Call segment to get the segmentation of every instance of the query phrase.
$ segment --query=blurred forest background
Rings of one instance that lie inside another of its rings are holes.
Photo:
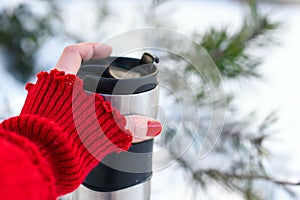
[[[256,109],[242,116],[235,102],[237,94],[234,88],[244,87],[243,84],[250,85],[256,80],[263,79],[264,75],[260,69],[265,54],[272,48],[278,48],[280,44],[278,32],[284,27],[284,21],[272,17],[272,13],[263,9],[267,4],[260,5],[254,0],[245,2],[234,2],[244,11],[244,17],[239,17],[239,25],[229,23],[216,26],[211,26],[205,30],[199,29],[197,21],[207,21],[211,19],[196,19],[187,22],[191,28],[183,33],[189,37],[195,42],[190,50],[183,50],[182,55],[199,60],[206,60],[203,50],[207,52],[214,62],[220,74],[220,78],[206,77],[208,83],[201,82],[201,77],[196,68],[188,63],[180,61],[177,56],[166,54],[163,58],[177,63],[185,78],[197,81],[189,82],[196,91],[195,100],[190,110],[209,110],[213,105],[215,114],[225,118],[221,133],[219,133],[219,127],[213,127],[212,133],[206,137],[206,132],[210,125],[211,112],[202,112],[197,120],[184,116],[181,122],[183,128],[179,128],[178,119],[167,114],[170,110],[165,109],[164,133],[156,142],[157,148],[164,148],[168,143],[168,156],[177,161],[172,165],[154,173],[157,174],[166,172],[174,175],[166,175],[159,179],[154,174],[152,199],[181,199],[174,191],[178,187],[180,191],[185,191],[185,199],[245,199],[249,200],[272,199],[299,199],[299,171],[292,176],[285,176],[285,169],[274,169],[272,161],[274,156],[266,144],[272,138],[276,131],[277,113],[271,111],[265,114],[264,118],[256,119]],[[0,50],[1,63],[0,73],[9,75],[14,79],[1,76],[0,95],[0,114],[3,118],[16,114],[22,104],[11,102],[8,96],[12,94],[21,102],[25,97],[25,92],[21,89],[27,81],[34,81],[34,75],[41,70],[49,70],[55,63],[64,47],[69,44],[85,41],[102,41],[111,36],[121,32],[144,27],[158,27],[167,28],[181,32],[180,24],[174,18],[177,9],[185,4],[184,1],[158,0],[138,1],[113,1],[97,0],[74,1],[19,1],[7,3],[0,3]],[[162,95],[162,101],[171,102],[171,106],[183,106],[191,103],[186,101],[182,85],[171,77],[164,76],[164,83],[176,93],[178,102],[167,95]],[[217,137],[218,142],[213,150],[204,158],[199,160],[199,150],[206,139],[214,141]],[[214,92],[219,93],[226,92],[226,98],[220,94],[214,102],[210,102],[211,96],[207,91],[207,84],[214,88]],[[167,35],[168,39],[156,42],[167,42],[171,45],[178,41],[173,41],[171,36]],[[184,142],[188,139],[194,141],[191,147],[187,150]],[[189,1],[190,4],[197,5],[197,1]],[[161,183],[170,183],[163,186]]]

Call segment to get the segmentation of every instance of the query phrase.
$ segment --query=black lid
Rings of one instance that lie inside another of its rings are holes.
[[[105,162],[100,162],[88,175],[84,180],[83,185],[92,190],[102,192],[111,192],[131,187],[145,182],[151,179],[152,175],[152,159],[153,143],[153,139],[137,143],[133,143],[128,152],[114,153],[108,155],[102,160]],[[111,162],[118,165],[123,166],[125,165],[130,168],[138,170],[136,173],[130,172],[120,171],[109,166]],[[132,154],[139,154],[140,156],[136,157],[129,155]]]
[[[84,89],[88,91],[93,92],[105,94],[114,94],[118,95],[125,94],[134,94],[144,92],[152,89],[156,87],[158,83],[158,70],[156,66],[153,62],[158,63],[158,58],[148,53],[144,53],[141,59],[130,58],[124,57],[109,57],[104,59],[94,60],[87,61],[82,63],[81,67],[77,75],[84,81]]]

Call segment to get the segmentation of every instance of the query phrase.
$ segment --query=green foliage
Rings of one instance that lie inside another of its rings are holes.
[[[198,160],[191,159],[198,156],[195,152],[187,152],[179,158],[177,153],[180,146],[176,144],[170,148],[170,154],[176,158],[179,167],[184,168],[189,178],[189,182],[194,183],[195,193],[204,191],[206,186],[215,183],[231,191],[235,191],[239,193],[247,200],[258,200],[267,198],[261,188],[257,187],[257,183],[262,182],[276,185],[286,191],[291,197],[296,199],[298,197],[290,190],[289,185],[299,185],[299,182],[291,182],[278,180],[268,173],[267,166],[268,156],[272,156],[264,146],[264,142],[275,132],[269,128],[277,121],[276,113],[271,113],[258,125],[254,125],[255,118],[253,113],[242,119],[238,119],[234,118],[238,113],[231,103],[235,96],[230,96],[224,105],[214,101],[213,104],[221,108],[226,108],[227,117],[220,136],[219,142],[209,156],[217,160],[221,157],[226,158],[224,164],[226,168],[219,167],[217,168],[200,169],[196,168]],[[234,33],[230,33],[227,27],[220,29],[212,28],[203,34],[195,33],[193,37],[197,44],[194,47],[196,54],[190,57],[197,57],[198,52],[198,59],[202,59],[202,47],[206,50],[215,63],[224,81],[229,80],[238,80],[241,78],[259,77],[258,68],[263,59],[255,56],[255,51],[260,48],[267,48],[268,45],[273,44],[272,39],[272,33],[279,27],[280,23],[271,21],[268,16],[260,13],[255,1],[250,1],[249,7],[250,12],[245,17],[242,26]],[[199,88],[197,96],[200,102],[200,109],[204,109],[210,107],[210,103],[205,100],[210,98],[206,93],[205,88],[200,82],[195,84]],[[214,136],[206,136],[204,131],[199,130],[196,140],[200,143],[195,142],[193,148],[198,149],[206,137],[214,139]],[[186,65],[185,70],[188,76],[195,75],[199,75],[196,68],[191,65]],[[207,77],[221,87],[221,82],[214,80],[213,76]],[[189,137],[190,135],[187,130],[183,130],[183,137]],[[202,121],[209,121],[210,115],[206,115],[207,119]],[[170,128],[170,132],[174,134],[174,130]],[[170,138],[165,138],[168,143]],[[191,54],[191,51],[184,54]],[[207,126],[204,123],[200,126]]]
[[[50,23],[54,21],[55,15],[55,6],[49,2],[49,4],[53,13],[51,15],[39,16],[35,14],[27,4],[21,4],[14,8],[6,8],[0,11],[0,45],[5,53],[5,66],[12,75],[18,80],[22,82],[26,82],[35,72],[34,68],[36,59],[35,57],[38,50],[45,39],[53,34],[53,28]]]
[[[219,30],[212,28],[203,35],[199,34],[194,34],[195,41],[201,46],[206,49],[209,54],[213,59],[222,75],[228,78],[234,78],[244,76],[250,77],[251,76],[260,76],[257,72],[257,68],[261,63],[261,59],[255,56],[253,47],[257,46],[264,47],[270,44],[268,38],[272,32],[278,28],[279,24],[278,22],[272,22],[269,17],[258,12],[257,6],[254,1],[250,6],[250,14],[245,17],[241,28],[231,35],[227,28],[223,28]]]
[[[221,103],[222,99],[210,103],[210,97],[203,82],[198,81],[197,83],[191,83],[197,90],[197,98],[200,104],[195,104],[195,112],[198,108],[203,111],[213,105],[220,110],[226,110],[227,116],[218,143],[209,156],[217,160],[221,157],[226,160],[224,164],[225,168],[220,167],[216,168],[204,168],[198,167],[200,160],[194,158],[198,156],[199,149],[205,139],[212,140],[219,136],[213,135],[206,135],[205,131],[209,124],[201,123],[196,138],[190,133],[189,124],[182,123],[183,130],[179,133],[181,136],[178,142],[174,142],[170,147],[169,152],[176,160],[179,167],[185,170],[189,183],[194,183],[195,193],[195,197],[198,192],[203,192],[209,184],[215,183],[226,189],[240,193],[247,200],[255,200],[266,199],[264,192],[256,184],[262,182],[277,185],[287,192],[293,199],[298,197],[286,186],[291,185],[300,185],[296,182],[282,181],[278,180],[268,173],[267,167],[269,152],[264,146],[264,142],[274,134],[274,130],[269,129],[277,121],[276,113],[270,113],[259,125],[255,125],[255,113],[251,113],[246,117],[242,119],[238,119],[234,118],[238,113],[235,108],[231,103],[234,98],[233,94],[227,98],[225,104]],[[233,33],[228,32],[229,27],[225,27],[221,29],[211,28],[205,34],[198,33],[194,33],[193,38],[196,43],[192,50],[188,50],[182,53],[185,57],[194,58],[201,60],[205,59],[203,52],[203,47],[213,60],[220,73],[224,83],[228,80],[233,81],[242,78],[257,78],[261,76],[258,72],[258,68],[262,62],[261,58],[254,55],[257,49],[265,48],[274,43],[272,39],[273,33],[279,28],[280,23],[271,21],[269,17],[260,13],[255,1],[250,1],[249,8],[249,13],[244,18],[242,26]],[[175,137],[178,127],[171,126],[167,123],[165,128],[167,133],[162,140],[163,145],[170,143]],[[199,69],[190,64],[181,63],[185,68],[186,76],[190,78],[198,75],[201,80]],[[181,144],[188,137],[195,140],[192,147],[195,151],[188,151],[181,156],[182,148],[187,148]],[[222,82],[212,74],[211,76],[205,76],[209,83],[211,80],[217,88],[214,92],[219,92],[218,89],[222,90]],[[211,114],[203,117],[202,122],[210,121]],[[173,57],[169,58],[179,62],[180,58]],[[201,66],[200,71],[206,69]],[[214,133],[217,134],[217,128]],[[179,86],[176,90],[180,90]]]

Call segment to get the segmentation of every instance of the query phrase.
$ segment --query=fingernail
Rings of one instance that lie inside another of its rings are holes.
[[[160,123],[156,121],[148,121],[147,126],[147,131],[146,136],[153,137],[154,137],[160,134],[162,130],[162,127]]]

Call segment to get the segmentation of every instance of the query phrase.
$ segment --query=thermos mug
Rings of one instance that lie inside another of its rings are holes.
[[[87,61],[82,63],[81,67],[77,75],[83,80],[85,92],[94,92],[102,94],[107,101],[123,115],[141,115],[153,118],[156,118],[158,113],[159,94],[158,87],[158,69],[154,62],[158,63],[158,58],[148,53],[144,53],[141,59],[122,57],[109,57],[105,59]],[[151,185],[150,181],[152,174],[152,164],[153,138],[139,143],[134,143],[128,152],[114,153],[108,155],[90,172],[80,187],[72,193],[72,200],[150,200],[150,195]]]

